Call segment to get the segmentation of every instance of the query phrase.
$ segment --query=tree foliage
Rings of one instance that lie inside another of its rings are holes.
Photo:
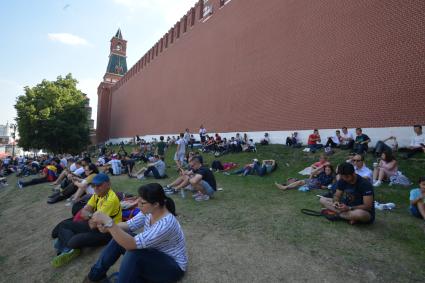
[[[25,94],[18,97],[16,101],[15,107],[17,111],[17,122],[20,136],[19,145],[27,150],[32,149],[44,149],[56,153],[65,153],[63,152],[76,153],[80,152],[89,144],[89,130],[86,106],[87,99],[81,91],[76,88],[77,80],[73,78],[69,73],[64,79],[60,75],[56,81],[52,81],[44,80],[39,84],[34,87],[25,86]]]

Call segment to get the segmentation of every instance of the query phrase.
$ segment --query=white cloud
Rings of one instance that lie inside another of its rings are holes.
[[[68,33],[49,33],[48,36],[49,39],[53,41],[57,41],[68,45],[89,45],[89,43],[85,39],[75,35]]]

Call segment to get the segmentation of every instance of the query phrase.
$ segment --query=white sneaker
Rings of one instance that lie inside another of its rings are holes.
[[[195,197],[195,201],[207,201],[211,198],[207,195],[203,195],[202,193],[202,195]]]
[[[379,187],[382,183],[382,182],[378,180],[379,181],[377,181],[372,185],[375,187]]]

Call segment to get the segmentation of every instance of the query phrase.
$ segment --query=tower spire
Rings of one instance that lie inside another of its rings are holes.
[[[119,39],[123,39],[122,34],[120,28],[118,28],[117,33],[116,31],[115,37]]]
[[[109,60],[106,72],[104,76],[104,82],[114,84],[127,72],[126,53],[126,47],[127,41],[123,39],[121,31],[119,27],[115,35],[111,40]]]

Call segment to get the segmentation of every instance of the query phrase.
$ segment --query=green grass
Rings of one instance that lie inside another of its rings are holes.
[[[287,278],[289,271],[281,268],[279,261],[289,257],[295,261],[308,259],[309,264],[333,267],[319,281],[333,281],[330,276],[335,269],[341,278],[350,278],[355,281],[356,276],[360,276],[358,281],[401,282],[421,281],[425,276],[425,270],[422,263],[425,257],[424,240],[424,225],[422,221],[410,216],[407,210],[409,205],[409,188],[383,185],[375,190],[375,199],[381,202],[394,202],[398,207],[392,211],[376,211],[376,224],[351,226],[344,222],[330,222],[323,218],[311,217],[300,213],[301,208],[319,209],[318,191],[300,192],[296,190],[283,192],[275,188],[274,181],[283,182],[289,177],[303,178],[296,173],[319,159],[319,154],[304,153],[301,149],[289,149],[280,145],[258,147],[258,153],[245,153],[229,154],[216,158],[210,154],[202,155],[208,165],[215,159],[235,162],[242,166],[254,158],[263,159],[275,159],[278,164],[277,170],[270,175],[264,177],[252,176],[227,176],[221,173],[215,173],[218,185],[223,191],[217,192],[211,201],[198,203],[189,196],[182,200],[179,195],[172,196],[175,201],[180,222],[187,235],[187,244],[189,249],[190,269],[184,281],[193,282],[212,282],[245,281],[268,282],[281,280],[275,278]],[[237,264],[243,265],[250,259],[241,257],[236,263],[231,259],[224,261],[226,257],[239,253],[238,249],[268,251],[265,258],[255,258],[256,262],[266,261],[268,265],[275,265],[273,280],[269,278],[270,274],[258,272],[253,276],[248,265],[243,271]],[[399,160],[399,169],[415,182],[420,175],[424,173],[424,154],[413,161]],[[140,181],[123,176],[112,177],[113,190],[136,193],[139,186],[155,180]],[[27,193],[30,189],[24,191],[22,197],[28,205],[43,205],[50,189],[47,185],[39,185],[40,189],[33,188],[33,193]],[[222,254],[219,246],[202,251],[199,246],[209,235],[219,237],[219,245],[228,244],[228,254]],[[166,163],[170,166],[167,170],[168,179],[159,181],[163,185],[170,183],[177,175],[172,158],[175,149],[171,147],[166,154]],[[3,221],[3,212],[13,209],[10,199],[14,196],[12,190],[3,192],[0,199],[0,217]],[[347,159],[347,151],[338,151],[329,159],[334,166]],[[9,260],[13,260],[13,254],[5,253],[0,259],[0,265],[10,264]],[[301,269],[293,280],[311,280]],[[48,278],[60,281],[65,280],[63,276],[51,272]],[[221,279],[217,279],[218,273],[223,272],[220,263],[225,261],[226,271]],[[206,263],[204,253],[217,262],[215,265]],[[373,161],[372,155],[368,155],[366,161],[370,168]],[[86,264],[91,264],[98,254],[86,259]],[[304,270],[314,272],[314,266],[306,266]],[[211,274],[204,275],[201,270],[212,270]],[[365,277],[366,271],[372,273],[374,277]],[[80,266],[85,272],[88,266]],[[305,262],[301,262],[296,266],[303,266]],[[355,273],[347,275],[347,270]],[[11,275],[8,279],[16,278]]]
[[[397,257],[409,259],[411,266],[406,269],[416,266],[424,276],[425,270],[418,267],[425,256],[423,246],[424,234],[423,223],[408,214],[410,188],[384,185],[375,189],[375,200],[382,202],[394,202],[398,207],[392,211],[376,211],[376,224],[370,225],[351,226],[343,222],[333,223],[323,219],[307,216],[300,213],[300,208],[320,209],[316,195],[321,191],[300,192],[296,190],[283,192],[274,187],[274,181],[283,182],[289,177],[303,178],[297,172],[318,160],[320,153],[305,153],[298,149],[289,149],[281,145],[259,146],[257,153],[239,153],[225,155],[217,158],[210,154],[203,154],[205,163],[210,164],[215,158],[225,162],[236,162],[241,166],[246,163],[250,163],[253,158],[264,159],[276,159],[279,168],[270,175],[264,177],[252,176],[229,176],[219,173],[215,174],[219,187],[224,187],[224,192],[217,192],[214,200],[200,204],[188,199],[175,198],[178,210],[183,216],[183,224],[200,225],[206,222],[241,236],[252,233],[259,235],[264,239],[284,241],[315,254],[325,251],[330,258],[340,258],[356,265],[363,264],[366,257],[372,266],[395,261]],[[423,169],[425,164],[423,155],[414,160],[399,160],[399,169],[415,183],[419,176],[425,173]],[[347,159],[348,151],[338,151],[329,159],[334,166]],[[386,270],[386,276],[398,276],[399,269],[395,268]],[[172,160],[173,148],[166,154],[166,162],[174,167]],[[366,163],[370,168],[375,159],[371,153],[366,156]],[[172,178],[176,177],[175,170],[168,170],[168,175]],[[119,184],[131,184],[129,180],[122,180]]]

